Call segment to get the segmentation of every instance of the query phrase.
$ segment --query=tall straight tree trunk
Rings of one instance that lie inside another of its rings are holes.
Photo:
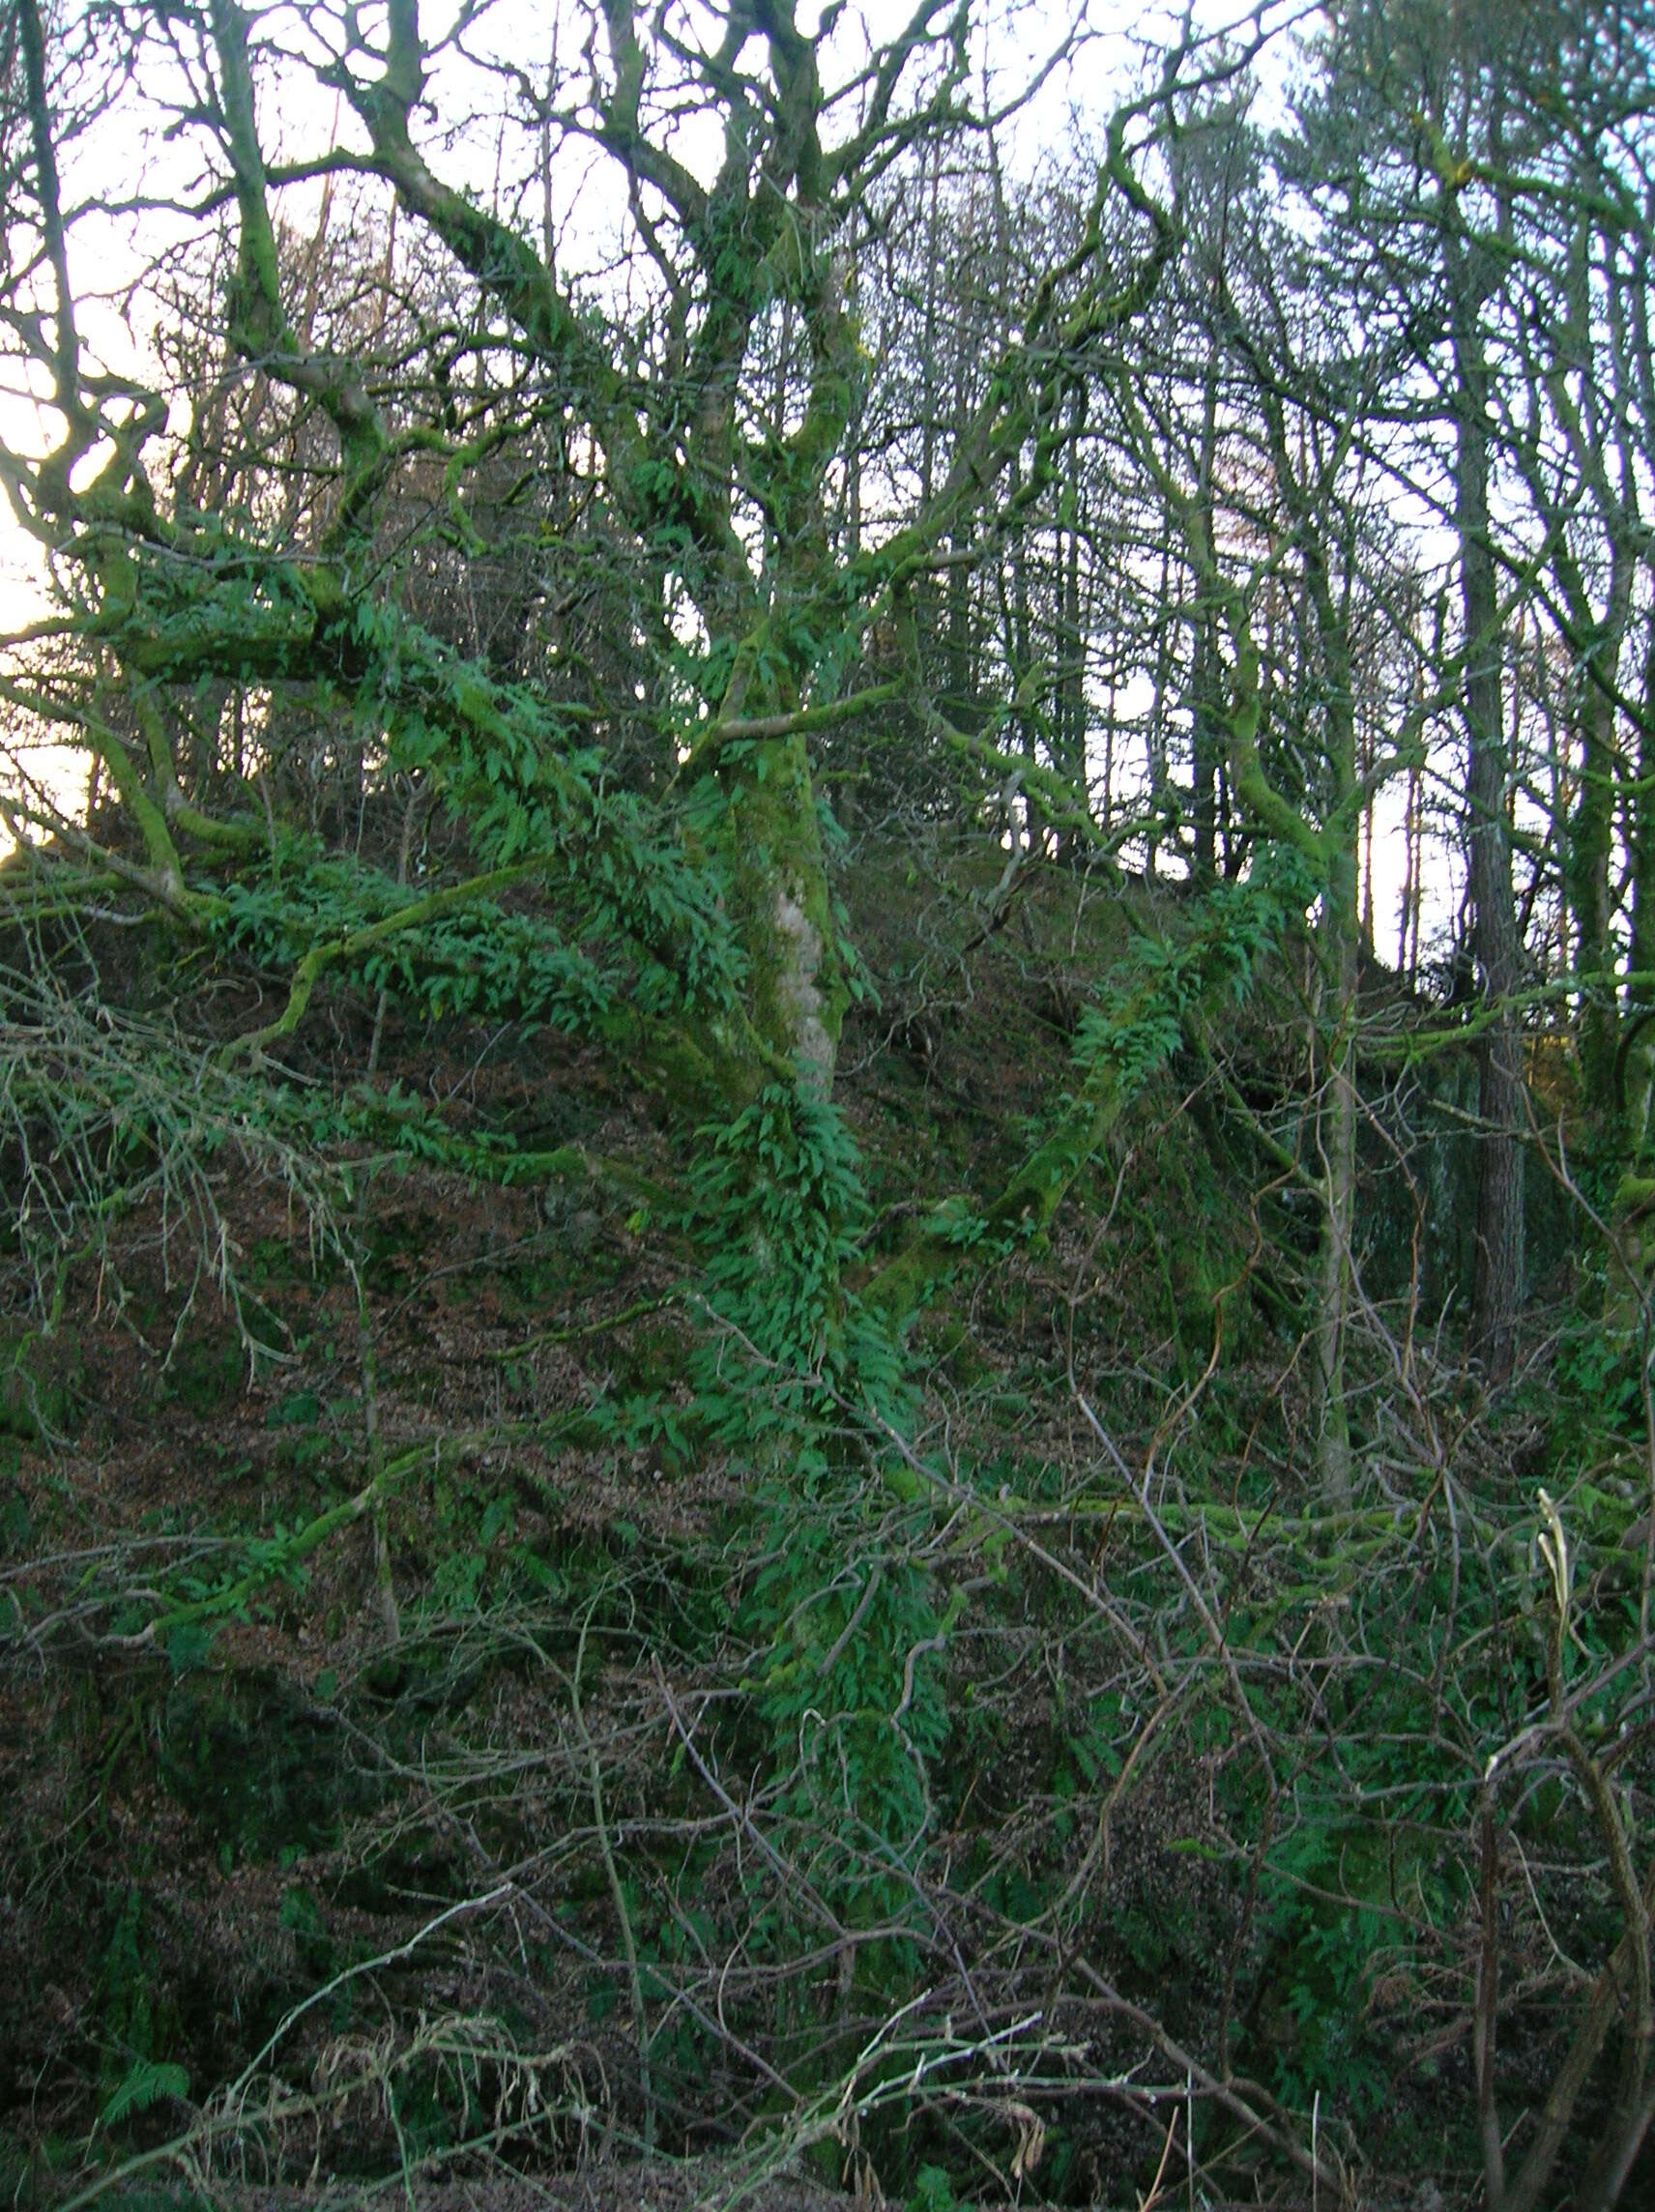
[[[1466,659],[1463,696],[1469,749],[1468,801],[1469,887],[1473,917],[1472,948],[1485,1000],[1496,1009],[1479,1046],[1479,1116],[1482,1125],[1471,1321],[1471,1346],[1493,1378],[1502,1379],[1511,1371],[1522,1289],[1524,1245],[1522,1132],[1525,1104],[1518,1031],[1508,1004],[1520,978],[1521,948],[1514,898],[1507,796],[1510,764],[1502,713],[1501,645],[1495,560],[1489,528],[1489,372],[1464,259],[1459,269],[1455,343],[1458,387],[1455,430],[1456,512]]]
[[[1356,1052],[1361,922],[1358,750],[1350,626],[1350,600],[1336,591],[1320,540],[1306,556],[1308,595],[1321,647],[1327,693],[1326,756],[1332,786],[1324,842],[1326,871],[1316,942],[1321,978],[1318,1034],[1321,1042],[1317,1127],[1322,1190],[1314,1345],[1314,1406],[1319,1484],[1324,1507],[1337,1511],[1350,1504],[1352,1467],[1347,1378],[1347,1350],[1353,1280],[1352,1254],[1356,1194]],[[1347,596],[1350,561],[1346,554]]]
[[[1084,403],[1076,398],[1056,542],[1059,608],[1055,659],[1060,673],[1054,724],[1060,755],[1054,765],[1074,789],[1078,804],[1089,804],[1086,683],[1086,645],[1088,630],[1083,612],[1081,548],[1084,509],[1081,476],[1081,435],[1084,425]],[[1058,857],[1066,859],[1076,858],[1076,830],[1066,828],[1058,833]]]
[[[1215,696],[1217,681],[1217,613],[1204,593],[1198,593],[1191,670],[1191,722],[1195,879],[1205,885],[1215,881],[1217,870],[1218,783],[1223,746],[1220,714]],[[1218,439],[1218,359],[1215,339],[1210,347],[1204,387],[1202,442],[1196,493],[1199,526],[1208,547],[1213,543],[1213,483]]]
[[[1350,1419],[1346,1383],[1346,1351],[1351,1290],[1351,1248],[1356,1184],[1356,1100],[1354,1085],[1354,1021],[1358,979],[1358,873],[1354,828],[1351,836],[1331,855],[1316,948],[1322,968],[1322,1019],[1317,1027],[1328,1042],[1321,1066],[1317,1122],[1321,1170],[1322,1199],[1314,1331],[1313,1411],[1320,1489],[1324,1506],[1339,1511],[1350,1503],[1352,1481]]]
[[[1647,652],[1639,733],[1638,775],[1626,793],[1625,835],[1632,866],[1632,934],[1630,964],[1635,976],[1655,973],[1655,636],[1652,632]],[[1631,1157],[1637,1162],[1648,1148],[1651,1100],[1655,1093],[1655,1014],[1646,1010],[1655,1003],[1655,988],[1643,982],[1630,988],[1617,1086]]]
[[[1170,623],[1162,622],[1156,626],[1151,703],[1146,726],[1147,763],[1152,812],[1147,837],[1146,879],[1151,883],[1156,879],[1158,855],[1168,817],[1167,701],[1170,679]],[[1172,568],[1172,521],[1168,515],[1163,522],[1157,604],[1167,607]]]
[[[1581,783],[1568,830],[1566,891],[1573,925],[1575,960],[1579,973],[1602,975],[1613,962],[1610,926],[1610,873],[1614,800],[1614,707],[1611,693],[1589,677],[1581,713]],[[1584,1100],[1589,1112],[1600,1118],[1612,1112],[1617,1026],[1612,993],[1600,984],[1587,989],[1582,1000],[1580,1052]],[[1599,638],[1597,652],[1608,642]]]

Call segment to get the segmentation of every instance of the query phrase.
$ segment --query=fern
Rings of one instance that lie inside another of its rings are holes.
[[[99,2115],[99,2126],[106,2130],[166,2099],[187,2099],[190,2083],[186,2070],[175,2063],[142,2059],[136,2061],[103,2105]]]

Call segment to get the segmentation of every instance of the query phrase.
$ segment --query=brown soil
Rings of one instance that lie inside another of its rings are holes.
[[[570,2174],[538,2178],[500,2169],[474,2178],[416,2177],[405,2194],[401,2178],[315,2192],[228,2185],[212,2193],[223,2212],[352,2212],[366,2205],[404,2206],[407,2212],[847,2212],[857,2200],[827,2189],[796,2173],[708,2160],[682,2162],[660,2160],[649,2164],[597,2162]]]

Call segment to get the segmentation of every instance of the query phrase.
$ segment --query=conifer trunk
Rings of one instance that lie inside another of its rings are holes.
[[[1473,914],[1473,948],[1483,999],[1496,1010],[1479,1045],[1479,1117],[1483,1127],[1470,1333],[1473,1352],[1496,1381],[1511,1373],[1524,1265],[1524,1199],[1521,1138],[1525,1103],[1518,1031],[1508,1005],[1520,977],[1521,948],[1513,892],[1511,845],[1507,813],[1508,752],[1502,713],[1501,649],[1495,569],[1489,525],[1489,370],[1464,255],[1455,270],[1457,402],[1455,428],[1456,504],[1466,659],[1463,698],[1469,748],[1468,803],[1469,886]]]

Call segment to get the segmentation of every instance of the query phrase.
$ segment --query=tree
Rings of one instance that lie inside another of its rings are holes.
[[[1327,210],[1350,313],[1357,326],[1401,321],[1423,391],[1399,399],[1416,422],[1445,425],[1450,491],[1445,509],[1457,540],[1462,701],[1469,763],[1466,794],[1474,952],[1482,991],[1496,1011],[1480,1046],[1480,1113],[1484,1125],[1471,1332],[1493,1373],[1509,1371],[1523,1277],[1522,1130],[1525,1118],[1516,1022],[1506,1008],[1521,977],[1507,808],[1511,772],[1503,710],[1501,606],[1489,504],[1494,450],[1490,320],[1506,267],[1494,228],[1471,212],[1476,190],[1500,148],[1507,76],[1543,46],[1553,22],[1473,10],[1453,15],[1377,2],[1337,10],[1320,53],[1320,84],[1301,111],[1298,178]]]
[[[860,1462],[837,1439],[844,1406],[872,1427],[884,1477],[906,1501],[900,1332],[938,1278],[1037,1235],[1168,1043],[1169,979],[1155,978],[1114,1043],[1091,1040],[1074,1092],[964,1240],[949,1214],[855,1289],[865,1199],[832,1083],[855,961],[835,915],[815,751],[823,738],[901,709],[975,777],[1065,795],[1064,819],[1088,821],[1060,777],[1001,733],[1032,699],[1036,671],[974,727],[952,720],[933,696],[919,612],[931,574],[991,548],[1059,482],[1083,377],[1149,300],[1178,244],[1177,215],[1141,178],[1168,87],[1208,62],[1195,44],[1173,48],[1156,91],[1117,113],[1072,232],[1013,303],[931,483],[876,530],[842,523],[867,376],[844,250],[906,162],[995,122],[966,102],[971,15],[923,0],[898,34],[846,62],[774,0],[731,0],[712,18],[608,5],[590,15],[576,78],[546,87],[486,43],[486,9],[427,39],[415,0],[394,0],[371,29],[354,8],[259,15],[233,0],[93,19],[54,46],[34,0],[24,0],[23,189],[8,201],[13,353],[57,428],[45,451],[0,455],[15,515],[58,566],[62,616],[15,644],[0,696],[86,747],[103,791],[90,824],[36,795],[20,814],[56,836],[49,857],[144,894],[168,925],[277,986],[278,1009],[243,1027],[218,1057],[284,1092],[282,1060],[330,977],[377,995],[370,1072],[388,1003],[551,1023],[591,1037],[660,1100],[678,1146],[684,1215],[707,1270],[711,1338],[697,1394],[783,1525],[797,1603],[770,1591],[779,1644],[762,1706],[785,1761],[804,1712],[826,1698],[878,1796],[885,1848],[916,1848],[941,1714],[927,1653],[943,1642],[926,1573],[865,1561],[850,1612],[892,1676],[872,1701],[843,1636],[825,1685],[800,1691],[798,1653],[822,1568],[813,1502],[860,1498]],[[200,189],[138,194],[136,214],[172,231],[162,264],[201,286],[180,391],[101,368],[83,334],[59,152],[97,108],[200,155]],[[595,149],[624,194],[621,261],[577,279],[547,247],[546,179],[574,143]],[[490,205],[440,173],[433,106],[463,135],[489,94],[539,207],[505,180]],[[317,188],[355,194],[353,218],[375,244],[365,297],[329,299],[320,276],[337,206],[284,231],[281,195]],[[272,107],[320,86],[356,130],[284,161],[269,148]],[[1261,948],[1253,925],[1213,933],[1212,965],[1232,980]],[[492,564],[508,615],[479,623],[466,596]],[[568,577],[603,603],[572,623]],[[304,769],[287,806],[277,770],[300,751]],[[876,639],[890,655],[873,683],[857,667]],[[225,455],[229,421],[258,444]]]
[[[1319,296],[1314,265],[1269,211],[1262,144],[1239,108],[1184,112],[1175,138],[1183,167],[1202,179],[1202,249],[1179,267],[1163,309],[1182,347],[1169,347],[1166,384],[1144,393],[1129,363],[1118,374],[1114,393],[1136,464],[1154,484],[1196,583],[1195,641],[1190,662],[1195,882],[1210,884],[1216,868],[1218,774],[1225,770],[1234,816],[1226,839],[1232,870],[1255,840],[1286,849],[1307,872],[1317,901],[1307,1162],[1287,1161],[1316,1193],[1320,1223],[1310,1347],[1319,1480],[1330,1506],[1349,1505],[1352,1480],[1345,1357],[1352,1296],[1356,1176],[1360,825],[1377,792],[1415,756],[1418,731],[1408,721],[1370,761],[1358,757],[1360,624],[1384,592],[1380,531],[1357,449],[1384,372],[1383,359],[1350,352],[1341,315]]]
[[[1648,116],[1654,94],[1645,54],[1622,10],[1599,9],[1582,19],[1556,92],[1545,86],[1560,134],[1552,197],[1532,200],[1513,240],[1521,311],[1513,322],[1513,370],[1500,395],[1501,437],[1532,509],[1547,626],[1554,626],[1568,672],[1564,685],[1569,819],[1560,825],[1561,885],[1574,966],[1582,978],[1581,1071],[1584,1099],[1599,1127],[1637,1150],[1641,1146],[1646,1086],[1636,1035],[1627,1035],[1611,979],[1627,933],[1617,930],[1627,884],[1618,884],[1617,851],[1632,857],[1646,843],[1638,758],[1644,714],[1641,633],[1648,615],[1644,507],[1648,450],[1640,378],[1648,357],[1648,217],[1642,190]],[[1631,970],[1640,974],[1649,943],[1635,921]]]
[[[169,512],[154,474],[163,401],[143,393],[92,499],[72,483],[113,411],[87,391],[56,181],[55,126],[44,75],[31,82],[36,223],[54,266],[53,339],[40,352],[66,432],[49,456],[8,462],[8,483],[25,525],[76,560],[106,659],[155,714],[162,696],[208,679],[327,684],[355,716],[382,720],[393,756],[503,743],[520,749],[526,784],[559,787],[550,814],[573,822],[595,806],[556,699],[519,699],[438,651],[407,698],[387,697],[387,650],[364,647],[365,608],[399,631],[398,665],[420,655],[404,591],[364,588],[378,518],[420,470],[443,469],[452,530],[475,533],[482,469],[522,433],[521,403],[582,457],[608,532],[653,566],[662,619],[683,642],[662,742],[685,754],[675,783],[718,890],[742,981],[693,1050],[680,1033],[668,1057],[701,1098],[738,1104],[801,1061],[828,1083],[848,987],[831,916],[808,746],[811,733],[893,703],[899,680],[875,699],[841,696],[842,672],[882,607],[900,617],[945,534],[966,535],[1031,437],[1041,472],[1063,439],[1061,396],[1096,337],[1136,311],[1172,246],[1173,226],[1131,178],[1121,118],[1087,232],[1064,266],[1041,274],[944,480],[899,530],[847,561],[833,541],[830,485],[842,464],[863,373],[843,262],[844,241],[880,179],[915,150],[965,128],[966,20],[922,5],[898,36],[825,88],[823,48],[781,8],[731,6],[712,48],[612,6],[594,23],[587,80],[557,107],[502,60],[484,66],[506,93],[508,122],[596,146],[624,182],[633,251],[653,289],[641,315],[575,296],[520,226],[442,179],[420,142],[419,116],[459,49],[426,44],[417,8],[397,2],[375,47],[350,18],[317,11],[305,22],[333,50],[317,77],[355,112],[367,142],[273,165],[261,141],[259,81],[297,82],[305,71],[247,11],[229,1],[196,12],[140,13],[131,25],[130,98],[148,107],[150,73],[168,55],[204,90],[195,133],[215,176],[196,218],[233,223],[235,270],[222,298],[224,346],[331,433],[336,451],[327,516],[305,548]],[[314,176],[369,178],[394,194],[398,218],[439,245],[469,290],[474,388],[463,433],[446,427],[440,394],[403,386],[391,408],[370,390],[342,328],[314,344],[283,266],[272,191]],[[103,740],[112,776],[146,821],[151,874],[183,916],[191,910],[165,809]],[[1097,259],[1103,208],[1129,186],[1145,230],[1138,265],[1121,277]],[[723,143],[715,173],[702,178],[673,147],[672,117],[709,117]],[[216,588],[178,621],[178,565],[208,556]],[[254,578],[228,635],[225,577]],[[37,14],[24,9],[32,51],[44,51]]]

